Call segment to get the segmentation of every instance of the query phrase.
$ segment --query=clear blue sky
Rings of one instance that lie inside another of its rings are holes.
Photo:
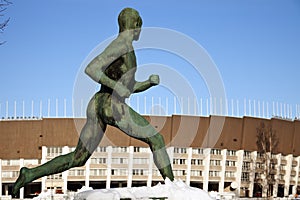
[[[132,7],[138,10],[143,19],[143,27],[161,27],[175,30],[187,35],[203,46],[216,64],[223,80],[228,99],[238,99],[242,102],[244,98],[270,102],[275,101],[287,103],[293,105],[300,104],[299,80],[300,76],[300,1],[294,0],[192,0],[178,1],[170,0],[134,1],[124,0],[120,1],[102,0],[53,0],[49,1],[27,0],[17,1],[11,0],[13,4],[9,6],[3,18],[10,17],[9,27],[0,36],[1,41],[8,41],[0,47],[0,102],[2,106],[2,115],[5,102],[22,101],[30,102],[32,100],[62,99],[66,98],[69,102],[72,97],[74,82],[82,62],[95,46],[118,32],[117,19],[118,13],[125,7]],[[153,60],[146,52],[138,54],[138,63],[157,62],[168,64],[163,55],[156,54],[157,60]],[[203,89],[203,98],[210,96]],[[199,85],[204,84],[203,80],[199,80]],[[152,89],[151,94],[159,95]],[[184,69],[177,68],[179,72]],[[198,95],[202,97],[201,90]]]

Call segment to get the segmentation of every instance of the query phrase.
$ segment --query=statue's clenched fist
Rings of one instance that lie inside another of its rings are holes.
[[[152,86],[153,85],[154,87],[154,85],[158,85],[160,81],[160,80],[158,75],[151,75],[149,78],[149,80]]]

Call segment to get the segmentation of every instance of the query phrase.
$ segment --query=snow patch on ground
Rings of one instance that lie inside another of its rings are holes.
[[[125,188],[103,189],[94,190],[90,189],[76,194],[74,200],[119,200],[125,198],[136,200],[145,200],[153,198],[160,198],[165,197],[169,200],[212,200],[208,193],[200,189],[192,187],[187,186],[184,182],[180,180],[176,180],[173,182],[167,179],[166,179],[164,184],[159,184],[153,187],[141,187]]]

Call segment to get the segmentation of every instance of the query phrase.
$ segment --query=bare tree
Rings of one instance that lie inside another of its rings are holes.
[[[11,3],[10,1],[6,0],[0,0],[0,17],[2,17],[5,15],[3,14],[4,12]],[[3,33],[5,28],[6,28],[9,22],[10,18],[5,19],[2,23],[2,21],[1,19],[0,26],[0,33]],[[4,41],[5,42],[0,42],[0,45],[4,44],[6,42]]]
[[[258,158],[260,167],[258,167],[260,171],[259,172],[255,179],[262,189],[262,194],[267,196],[268,197],[272,195],[273,187],[275,184],[275,169],[276,161],[272,156],[277,150],[277,146],[278,148],[279,141],[276,135],[276,131],[270,126],[266,127],[263,121],[258,128],[257,126],[257,139],[256,143],[259,155]]]

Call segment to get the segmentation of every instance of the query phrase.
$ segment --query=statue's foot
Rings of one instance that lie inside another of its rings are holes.
[[[15,197],[18,193],[20,189],[21,188],[25,186],[25,184],[27,184],[28,183],[26,179],[26,174],[28,173],[29,169],[25,167],[22,167],[20,171],[19,177],[18,178],[13,187],[13,191],[12,192]]]

